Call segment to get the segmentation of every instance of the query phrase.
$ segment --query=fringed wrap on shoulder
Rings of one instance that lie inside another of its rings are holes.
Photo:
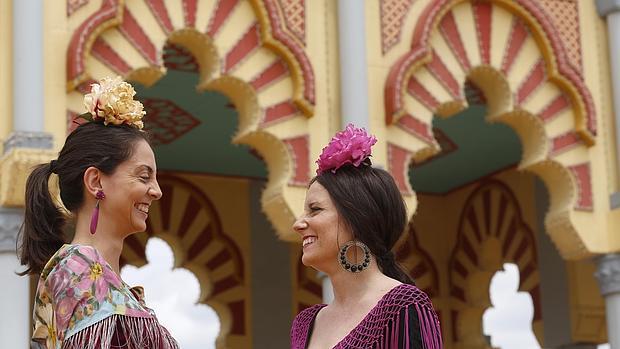
[[[333,348],[338,349],[364,349],[368,348],[387,349],[443,349],[440,324],[431,302],[426,294],[413,285],[402,284],[389,291],[355,328]],[[310,307],[298,314],[293,323],[291,331],[291,349],[305,349],[310,338],[317,313],[326,305],[322,304]]]
[[[75,333],[64,341],[62,349],[88,349],[111,348],[138,349],[152,348],[163,349],[175,349],[179,347],[167,330],[160,325],[155,318],[141,318],[119,315],[113,315]]]
[[[129,349],[147,348],[160,349],[175,349],[179,347],[165,328],[159,324],[153,312],[143,304],[93,247],[78,245],[64,245],[45,267],[40,277],[35,300],[34,314],[35,325],[33,340],[40,343],[45,342],[48,349],[73,348],[87,349],[94,348],[108,348],[118,346]]]

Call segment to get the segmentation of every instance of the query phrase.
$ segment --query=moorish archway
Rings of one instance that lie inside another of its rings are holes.
[[[438,152],[439,147],[431,130],[432,117],[448,117],[468,107],[463,91],[467,80],[483,92],[488,106],[487,121],[506,123],[514,129],[521,139],[524,153],[518,169],[532,171],[544,181],[550,193],[551,203],[545,222],[548,233],[565,258],[576,259],[589,255],[591,250],[586,247],[587,237],[580,233],[580,226],[592,228],[595,206],[588,147],[594,144],[596,135],[596,118],[594,104],[589,92],[574,65],[570,64],[563,46],[550,20],[534,0],[507,1],[503,0],[483,1],[444,0],[430,3],[420,16],[413,33],[411,48],[394,63],[387,78],[384,93],[385,100],[389,163],[388,167],[411,206],[415,207],[416,201],[408,179],[409,161],[421,161]],[[511,23],[507,27],[497,23]]]
[[[520,276],[519,291],[528,292],[532,298],[534,309],[532,327],[539,343],[543,343],[543,324],[540,293],[540,281],[536,251],[536,243],[534,234],[523,218],[521,206],[511,189],[499,180],[485,180],[471,193],[465,202],[460,215],[455,246],[450,255],[449,271],[451,306],[449,326],[444,326],[444,331],[449,331],[449,336],[456,347],[471,348],[477,347],[482,348],[488,345],[483,334],[482,317],[487,308],[491,306],[489,294],[489,288],[492,277],[506,263],[513,263],[518,267]]]
[[[306,119],[313,115],[315,103],[315,85],[313,69],[305,52],[305,17],[274,0],[234,0],[165,2],[161,0],[103,0],[99,9],[87,8],[91,5],[82,3],[68,9],[69,27],[75,29],[67,51],[67,93],[69,117],[82,113],[82,97],[93,80],[106,76],[120,75],[126,79],[150,86],[166,74],[162,56],[165,46],[176,45],[191,52],[198,64],[200,80],[196,87],[198,91],[217,91],[229,97],[239,114],[239,126],[231,142],[248,145],[258,152],[267,165],[269,174],[268,182],[261,199],[263,209],[282,239],[297,240],[290,228],[294,220],[292,204],[303,192],[310,178],[308,125]]]
[[[218,348],[229,347],[245,347],[251,343],[250,324],[250,305],[248,301],[251,297],[251,291],[248,286],[246,273],[248,261],[244,258],[238,245],[223,230],[219,214],[212,203],[202,190],[183,178],[169,174],[160,174],[158,180],[163,193],[162,200],[154,201],[150,208],[146,233],[136,234],[126,238],[120,264],[130,264],[138,267],[147,264],[145,252],[147,242],[150,237],[157,237],[166,241],[172,248],[174,255],[174,267],[187,269],[195,275],[200,285],[199,302],[213,307],[221,321],[221,329],[216,342]]]

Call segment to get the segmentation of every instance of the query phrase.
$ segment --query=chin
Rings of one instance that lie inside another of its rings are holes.
[[[321,264],[321,257],[319,256],[314,255],[311,253],[303,253],[302,256],[301,260],[303,265],[307,267],[310,267],[318,270],[316,266]]]
[[[132,233],[138,233],[146,231],[147,227],[146,222],[136,222],[133,226]]]
[[[312,266],[313,262],[312,264],[313,259],[312,256],[302,252],[302,255],[301,260],[303,265],[308,267]]]

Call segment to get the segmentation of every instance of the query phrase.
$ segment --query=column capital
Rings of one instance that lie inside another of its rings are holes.
[[[595,276],[598,280],[602,295],[605,296],[614,293],[620,293],[620,254],[606,254],[596,259],[597,269]]]
[[[0,252],[8,252],[15,251],[18,232],[23,222],[23,209],[0,207]]]
[[[42,132],[13,131],[8,137],[4,143],[4,153],[7,153],[10,149],[15,148],[29,148],[48,149],[52,148],[52,135],[48,133]]]
[[[596,0],[596,5],[598,13],[601,17],[606,17],[611,13],[620,11],[620,0]]]

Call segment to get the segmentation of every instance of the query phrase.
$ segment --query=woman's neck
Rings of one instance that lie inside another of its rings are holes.
[[[120,256],[122,251],[124,239],[121,234],[115,234],[113,229],[110,227],[106,227],[102,220],[99,220],[99,225],[95,234],[90,234],[90,214],[81,213],[77,215],[74,239],[70,242],[73,244],[79,244],[93,246],[102,256],[114,271],[120,276]]]
[[[352,307],[367,302],[373,303],[394,287],[401,283],[400,282],[390,278],[383,274],[375,265],[359,273],[352,273],[341,269],[328,274],[332,283],[334,294],[334,300],[330,305],[340,308]]]

